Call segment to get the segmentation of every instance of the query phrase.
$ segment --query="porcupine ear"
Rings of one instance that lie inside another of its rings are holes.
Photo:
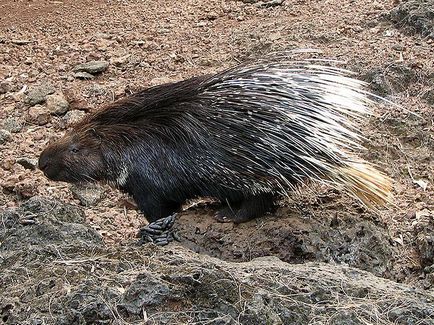
[[[98,140],[98,141],[101,145],[102,141],[102,138],[100,133],[94,128],[90,128],[88,131],[91,136],[95,138],[94,139]]]

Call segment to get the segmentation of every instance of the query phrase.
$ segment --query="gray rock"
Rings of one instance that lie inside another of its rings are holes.
[[[23,122],[17,118],[13,117],[9,117],[11,118],[6,118],[3,123],[3,128],[8,131],[12,133],[17,133],[21,131],[23,127]]]
[[[144,273],[139,275],[137,279],[130,286],[123,296],[123,301],[118,305],[130,314],[140,315],[143,309],[145,309],[150,306],[157,306],[162,303],[163,300],[169,296],[170,291],[168,285],[153,275],[151,274]]]
[[[73,69],[74,72],[86,72],[91,74],[95,74],[100,73],[104,71],[108,68],[109,64],[107,61],[91,61],[89,62],[88,62],[76,65]]]
[[[88,79],[92,79],[95,77],[91,74],[86,72],[77,72],[73,74],[74,78],[88,80]]]
[[[11,133],[9,131],[2,129],[0,129],[0,145],[5,143],[10,140],[11,136]]]
[[[100,186],[95,184],[77,185],[73,184],[75,185],[71,185],[70,189],[72,193],[74,198],[78,199],[82,205],[87,206],[93,206],[99,202],[103,197],[104,193],[104,189]]]
[[[63,117],[63,119],[67,126],[73,125],[74,124],[80,121],[85,115],[86,114],[82,111],[80,110],[70,110],[72,111],[68,111]]]
[[[36,170],[38,164],[38,160],[25,157],[21,157],[16,159],[16,162],[25,168],[25,169]]]
[[[7,82],[6,81],[2,81],[1,83],[0,81],[0,95],[3,94],[4,94],[10,91],[11,89],[11,85]]]
[[[33,43],[33,41],[32,40],[18,39],[12,39],[10,42],[16,45],[25,45]]]
[[[57,115],[61,115],[66,113],[68,111],[69,105],[68,101],[66,99],[62,93],[58,94],[55,94],[47,96],[46,104],[47,108],[51,114]]]
[[[283,4],[285,0],[240,0],[244,3],[254,4],[259,7],[269,7],[278,6]]]
[[[397,27],[404,27],[409,30],[420,34],[424,37],[431,39],[434,39],[434,2],[431,0],[410,0],[406,1],[403,1],[389,12],[389,18]]]
[[[430,105],[434,106],[434,87],[433,89],[429,89],[428,91],[423,94],[422,98],[426,100]]]
[[[407,90],[411,84],[417,81],[418,77],[414,69],[412,69],[409,65],[401,63],[393,63],[395,64],[390,64],[385,67],[378,67],[373,69],[369,72],[365,74],[362,78],[369,83],[371,88],[380,95],[384,96],[393,94],[401,92]]]
[[[30,90],[27,94],[25,98],[25,103],[31,106],[33,106],[37,104],[40,104],[45,102],[48,95],[52,94],[55,92],[55,88],[50,84],[49,83],[45,83]]]

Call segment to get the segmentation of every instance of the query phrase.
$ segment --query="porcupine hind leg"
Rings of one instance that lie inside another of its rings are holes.
[[[225,207],[216,213],[215,218],[220,222],[232,222],[237,224],[241,223],[246,222],[255,218],[260,217],[267,213],[275,210],[276,204],[275,205],[276,198],[274,194],[268,193],[264,193],[252,196],[245,199],[241,201],[232,203],[228,202],[226,207]]]

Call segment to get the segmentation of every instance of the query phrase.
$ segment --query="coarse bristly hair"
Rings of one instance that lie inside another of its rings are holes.
[[[58,180],[76,181],[93,179],[113,182],[134,196],[136,200],[155,209],[162,202],[177,202],[197,196],[213,196],[222,200],[266,193],[286,195],[299,184],[308,180],[315,180],[342,187],[370,208],[391,201],[391,179],[357,156],[363,138],[356,124],[365,116],[371,114],[370,108],[376,97],[365,90],[364,82],[352,78],[350,72],[335,66],[337,62],[330,60],[296,57],[311,51],[292,51],[272,55],[265,59],[243,64],[214,75],[201,76],[178,82],[152,87],[118,101],[90,115],[74,127],[61,146],[71,146],[71,142],[80,147],[100,148],[100,156],[94,170],[84,172],[83,161],[79,159],[61,166],[69,177],[58,177]],[[49,152],[64,152],[54,144]],[[147,207],[141,207],[146,213],[153,214]],[[161,217],[166,211],[157,212]]]

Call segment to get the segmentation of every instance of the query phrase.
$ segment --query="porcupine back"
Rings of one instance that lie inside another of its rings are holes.
[[[391,180],[373,167],[355,155],[362,149],[360,143],[363,138],[357,128],[357,123],[365,116],[371,114],[369,107],[373,102],[373,96],[364,90],[364,83],[350,77],[350,72],[333,66],[333,61],[293,58],[296,53],[285,53],[266,59],[241,65],[214,75],[195,78],[177,83],[150,88],[129,98],[127,105],[117,104],[118,110],[105,110],[91,117],[87,122],[131,126],[135,123],[148,139],[154,137],[183,146],[189,161],[177,162],[187,177],[196,178],[194,185],[208,187],[218,183],[229,189],[241,190],[245,193],[277,192],[285,195],[298,184],[307,180],[316,180],[344,188],[351,194],[369,206],[385,203],[390,200]],[[133,135],[138,138],[138,131]]]

